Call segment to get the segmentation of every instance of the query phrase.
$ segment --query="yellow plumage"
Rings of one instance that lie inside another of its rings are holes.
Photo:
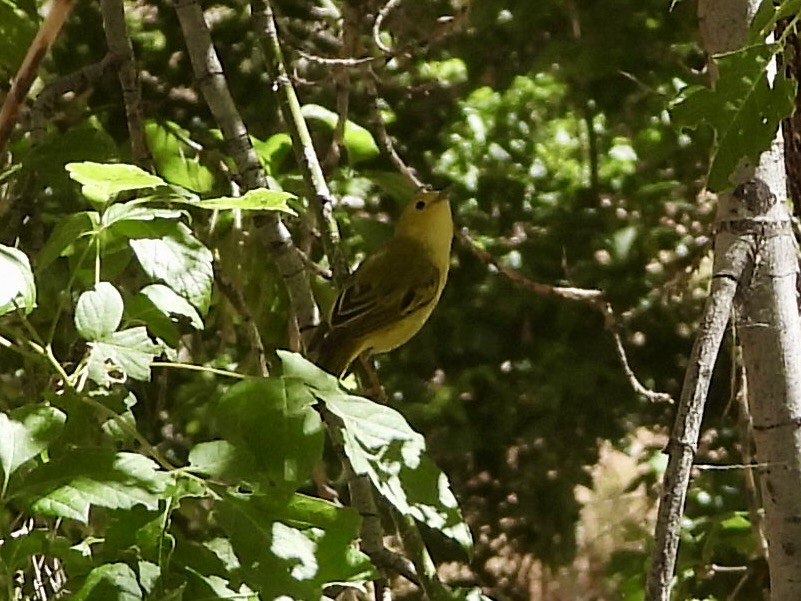
[[[356,357],[365,352],[380,353],[394,349],[406,342],[419,331],[437,304],[447,279],[453,230],[451,212],[447,192],[422,191],[415,195],[404,209],[393,237],[382,247],[363,261],[340,292],[331,312],[329,328],[316,353],[319,366],[340,377]]]

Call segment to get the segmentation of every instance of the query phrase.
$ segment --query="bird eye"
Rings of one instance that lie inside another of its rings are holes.
[[[418,200],[415,206],[417,210],[422,210],[426,205],[425,201],[420,200],[419,202]]]

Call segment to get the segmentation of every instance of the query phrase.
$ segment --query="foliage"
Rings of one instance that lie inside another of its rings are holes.
[[[39,138],[21,132],[11,144],[12,166],[0,174],[0,502],[0,589],[12,599],[21,573],[23,594],[32,595],[31,557],[45,557],[76,599],[316,598],[375,578],[375,569],[357,547],[361,516],[320,496],[348,498],[337,458],[338,446],[391,506],[425,525],[424,541],[438,563],[472,558],[470,576],[451,578],[456,586],[474,586],[499,599],[528,599],[543,581],[554,596],[640,599],[648,550],[645,510],[635,523],[615,527],[615,550],[593,559],[577,490],[592,482],[601,440],[637,455],[628,490],[651,508],[662,467],[654,458],[673,411],[638,398],[624,375],[603,318],[585,304],[537,295],[503,277],[463,245],[456,245],[447,289],[428,326],[408,345],[377,361],[390,407],[359,396],[285,348],[298,348],[292,309],[280,274],[257,235],[265,211],[280,216],[310,260],[327,267],[310,214],[316,198],[306,189],[246,12],[230,1],[204,6],[225,75],[270,188],[245,191],[216,124],[195,87],[184,40],[172,6],[154,0],[128,7],[128,24],[142,76],[144,131],[156,173],[131,166],[127,122],[119,85],[112,76],[57,101]],[[399,3],[386,14],[378,37],[394,54],[383,56],[372,37],[378,2],[275,1],[282,44],[329,184],[335,194],[343,248],[354,264],[386,237],[409,189],[380,144],[383,125],[398,152],[426,183],[451,187],[456,223],[501,265],[535,281],[603,290],[612,306],[632,368],[645,385],[677,396],[708,276],[710,199],[698,193],[705,178],[713,189],[742,155],[754,156],[786,111],[793,88],[782,76],[769,86],[764,64],[786,41],[765,46],[762,35],[797,9],[795,0],[763,4],[748,49],[717,58],[722,83],[705,89],[702,54],[693,43],[694,16],[690,3],[624,0],[610,13],[608,3],[508,0],[463,6],[451,0]],[[753,539],[744,475],[734,470],[708,470],[691,491],[678,588],[683,597],[725,598],[739,583],[710,565],[745,565],[743,592],[763,587],[765,568]],[[103,58],[107,49],[97,4],[79,2],[40,75],[43,85]],[[700,462],[742,463],[727,404],[731,395],[726,356],[713,386]],[[31,2],[0,3],[0,69],[7,80],[40,20]],[[262,378],[253,330],[266,348],[272,376]],[[346,66],[324,60],[340,54],[370,60]],[[657,432],[646,449],[631,442],[643,429]],[[330,297],[330,283],[315,276],[312,282],[321,299]],[[328,442],[321,412],[340,420]],[[572,570],[569,584],[558,585],[558,573]],[[461,589],[456,598],[478,598],[480,592]],[[715,128],[677,129],[703,120]],[[324,464],[324,485],[311,477]],[[347,92],[347,120],[338,123]]]

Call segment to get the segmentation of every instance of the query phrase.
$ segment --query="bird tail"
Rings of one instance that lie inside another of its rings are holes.
[[[358,353],[354,345],[344,341],[341,337],[337,336],[335,331],[329,330],[325,335],[321,336],[312,342],[310,351],[310,355],[313,361],[321,368],[338,377],[342,376]]]

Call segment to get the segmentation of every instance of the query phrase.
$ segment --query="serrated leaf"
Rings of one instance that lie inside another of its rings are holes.
[[[298,354],[278,350],[285,376],[303,377],[317,398],[324,402],[327,409],[339,417],[343,423],[342,434],[345,452],[357,474],[368,476],[384,497],[401,513],[408,515],[453,539],[469,552],[472,552],[472,537],[462,517],[446,476],[439,470],[425,453],[425,442],[422,436],[411,428],[403,416],[394,409],[348,393],[341,388],[333,389],[330,380],[321,376],[322,370]]]
[[[300,382],[281,378],[255,378],[240,382],[231,387],[219,400],[217,414],[223,436],[234,444],[241,444],[253,453],[262,473],[273,485],[294,488],[309,477],[313,468],[321,460],[324,436],[320,415],[312,408],[315,400]]]
[[[82,185],[82,194],[87,198],[99,203],[105,204],[113,200],[120,192],[154,187],[167,184],[164,180],[136,166],[128,164],[109,164],[90,162],[83,162],[79,163],[68,163],[65,167],[71,178]]]
[[[115,287],[109,282],[98,282],[93,290],[83,292],[80,296],[76,305],[74,321],[79,334],[85,339],[91,341],[101,340],[115,332],[121,322],[124,306],[122,297]]]
[[[35,259],[37,272],[43,270],[56,259],[64,254],[65,250],[82,237],[94,231],[99,224],[100,216],[96,211],[72,213],[60,220],[54,229],[45,245]]]
[[[219,209],[266,210],[277,211],[293,215],[298,214],[288,206],[287,200],[297,198],[294,194],[281,191],[274,191],[263,188],[258,189],[250,190],[240,197],[221,197],[202,200],[191,204],[197,207],[210,210]]]
[[[87,523],[91,506],[98,506],[114,509],[129,509],[140,504],[151,510],[158,509],[159,500],[166,497],[173,478],[168,474],[158,470],[156,463],[142,455],[134,453],[115,453],[108,449],[82,449],[72,451],[53,461],[39,467],[26,477],[21,493],[29,502],[31,512],[49,516],[69,518]]]
[[[329,582],[344,582],[372,578],[376,574],[368,558],[353,548],[360,522],[358,515],[350,508],[336,508],[341,519],[332,521],[326,528],[296,528],[289,525],[281,518],[282,507],[269,497],[253,495],[230,494],[216,503],[216,514],[240,563],[244,581],[265,598],[274,598],[278,595],[286,595],[296,599],[319,599],[322,587]]]
[[[349,163],[354,164],[374,158],[381,153],[372,135],[368,130],[348,119],[345,125],[343,143],[348,153]],[[322,122],[331,130],[335,128],[338,121],[338,115],[326,108],[315,104],[307,104],[302,107],[303,118],[316,120]]]
[[[184,223],[171,221],[157,220],[153,222],[138,222],[135,228],[129,223],[118,224],[125,232],[137,235],[128,241],[143,269],[153,279],[162,281],[197,308],[202,316],[208,311],[213,281],[212,254],[204,245],[193,236],[191,231]]]
[[[758,44],[737,51],[714,56],[721,74],[714,89],[691,87],[682,91],[670,111],[675,123],[683,127],[695,127],[702,121],[709,123],[717,133],[706,185],[710,190],[719,191],[729,186],[728,178],[744,159],[757,166],[760,153],[768,149],[782,119],[788,116],[794,108],[795,84],[780,69],[771,86],[768,77],[768,64],[777,50],[777,45]]]
[[[143,593],[138,583],[136,574],[126,563],[109,563],[97,567],[90,572],[83,584],[70,598],[74,601],[142,601]]]
[[[145,327],[139,326],[108,334],[100,340],[92,342],[87,366],[89,378],[101,386],[109,386],[116,383],[123,383],[129,378],[137,380],[146,381],[150,380],[150,365],[153,359],[161,354],[163,347],[159,344],[152,342],[148,335]]]
[[[28,257],[18,249],[6,246],[0,244],[0,316],[18,310],[26,315],[31,312],[36,305],[36,286]]]
[[[796,17],[801,10],[801,0],[783,0],[778,3],[764,1],[760,3],[756,13],[753,17],[749,26],[749,34],[748,36],[749,44],[759,44],[775,32],[776,25],[781,19]]]
[[[47,449],[50,444],[60,436],[66,420],[66,415],[55,407],[39,405],[19,407],[8,413],[0,413],[0,466],[3,471],[5,487],[10,476],[23,464]]]

